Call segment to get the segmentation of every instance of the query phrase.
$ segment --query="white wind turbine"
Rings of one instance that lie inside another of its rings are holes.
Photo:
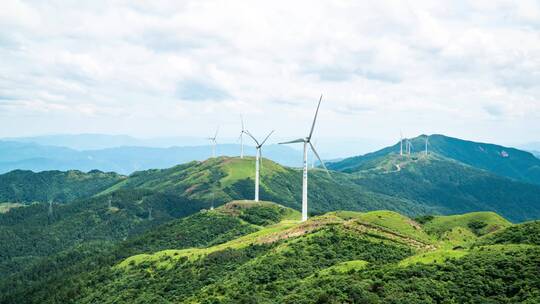
[[[406,141],[407,147],[407,152],[409,156],[411,153],[412,147],[412,143],[408,138]]]
[[[329,173],[324,163],[320,157],[311,141],[318,114],[319,109],[322,99],[322,95],[321,95],[310,131],[308,137],[298,139],[291,141],[280,143],[281,144],[304,143],[303,152],[303,177],[302,200],[302,217],[301,222],[306,221],[308,217],[308,194],[307,190],[308,184],[308,159],[307,161],[308,153],[308,144],[314,154],[319,160],[322,165],[328,174]]]
[[[245,132],[248,136],[252,138],[256,145],[256,160],[255,187],[255,201],[259,201],[259,187],[260,165],[261,153],[261,149],[264,144],[274,131],[274,130],[271,131],[261,143],[259,143],[255,137],[247,130],[245,130]]]
[[[206,138],[211,141],[212,145],[212,157],[214,158],[216,155],[216,147],[217,143],[216,139],[219,131],[219,126],[218,126],[215,133],[214,137],[212,137]]]
[[[243,116],[241,114],[241,126],[242,128],[239,136],[241,148],[241,152],[240,157],[242,160],[244,156],[244,151],[243,136],[246,132],[246,130],[244,126]]]

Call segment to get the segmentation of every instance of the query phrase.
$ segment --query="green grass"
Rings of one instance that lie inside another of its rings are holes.
[[[226,187],[230,185],[239,180],[250,178],[253,180],[255,179],[255,159],[252,157],[247,157],[243,159],[237,158],[230,159],[224,162],[222,166],[222,170],[227,174],[220,181],[223,187]]]
[[[365,269],[368,264],[368,262],[363,260],[355,260],[351,261],[343,262],[338,264],[324,269],[319,272],[319,275],[331,275],[335,273],[346,273],[352,270],[361,270]]]
[[[138,264],[145,262],[158,263],[157,267],[163,267],[167,268],[170,264],[170,260],[178,260],[185,257],[190,260],[194,260],[200,257],[205,256],[211,253],[228,249],[238,249],[246,247],[252,244],[263,243],[265,238],[272,235],[297,226],[301,224],[296,220],[285,220],[277,224],[265,227],[258,231],[241,237],[225,243],[206,248],[194,248],[179,250],[165,250],[157,252],[153,254],[143,254],[130,257],[121,262],[118,266],[120,268],[126,268],[132,263]]]
[[[487,225],[478,231],[479,235],[483,235],[512,225],[511,223],[499,215],[493,212],[472,212],[460,215],[442,216],[436,216],[430,221],[424,224],[424,230],[430,234],[441,236],[446,232],[448,232],[457,227],[465,228],[470,230],[470,224],[474,222],[481,222]]]
[[[16,203],[0,203],[0,214],[6,213],[11,209],[21,207],[25,206],[23,205],[25,204]]]
[[[219,207],[216,210],[225,214],[240,215],[248,209],[252,208],[256,208],[269,209],[274,211],[279,215],[280,221],[287,220],[296,221],[300,221],[301,217],[301,213],[298,211],[272,202],[266,201],[258,201],[258,202],[251,200],[235,200]]]
[[[226,175],[220,181],[223,187],[230,185],[239,180],[250,178],[253,180],[255,179],[255,157],[246,157],[242,159],[237,157],[225,159],[221,164],[221,168]],[[260,177],[270,177],[278,172],[286,172],[286,170],[280,165],[270,160],[262,158],[261,160]],[[261,185],[265,183],[261,178]]]
[[[511,252],[519,251],[527,249],[536,249],[540,247],[538,245],[524,244],[497,244],[495,245],[485,245],[476,247],[472,249],[471,250],[471,251],[478,252]]]
[[[461,250],[442,249],[430,252],[422,253],[412,256],[401,261],[398,265],[404,267],[411,265],[420,263],[423,264],[443,264],[447,260],[453,258],[460,258],[468,254],[468,252]]]
[[[442,247],[449,249],[457,247],[468,247],[472,245],[478,238],[470,229],[461,227],[453,227],[452,229],[443,233],[439,238]]]
[[[425,233],[420,225],[411,219],[396,212],[383,210],[381,211],[374,211],[360,214],[355,217],[361,221],[380,226],[402,235],[418,240],[430,243],[434,240],[426,233]]]

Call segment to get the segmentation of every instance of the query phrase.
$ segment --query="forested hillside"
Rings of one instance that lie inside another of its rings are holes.
[[[477,168],[486,170],[498,175],[532,183],[540,184],[540,159],[536,158],[532,153],[513,148],[492,144],[469,141],[437,134],[429,135],[428,142],[428,150],[447,158],[453,159]],[[357,171],[365,163],[377,158],[386,156],[390,154],[399,154],[400,150],[400,143],[365,155],[348,158],[341,161],[329,164],[329,168],[340,171],[349,172]],[[426,135],[421,135],[410,140],[413,153],[424,151],[425,145]],[[406,140],[403,141],[404,152],[406,149]]]
[[[118,242],[139,234],[151,228],[176,218],[188,215],[200,210],[201,205],[174,195],[141,190],[118,191],[110,196],[104,196],[63,204],[53,204],[51,208],[48,203],[35,203],[28,206],[14,208],[0,215],[0,227],[3,231],[0,235],[0,271],[5,274],[18,271],[27,264],[38,260],[43,257],[55,254],[73,246],[98,241]]]
[[[477,211],[494,211],[513,221],[522,221],[536,219],[540,217],[540,185],[525,183],[498,176],[488,171],[478,169],[433,153],[427,156],[422,153],[415,153],[410,156],[401,156],[394,154],[374,159],[363,163],[354,174],[354,181],[364,188],[374,192],[415,201],[430,206],[442,214],[448,214]]]
[[[79,260],[64,268],[46,268],[55,260],[63,266],[61,257],[73,261],[74,251],[53,257],[47,264],[35,265],[1,282],[1,303],[116,303],[120,302],[131,303],[338,303],[350,301],[360,303],[533,303],[540,300],[540,282],[537,275],[540,252],[537,242],[526,238],[515,238],[508,235],[529,234],[536,223],[513,225],[494,213],[477,213],[452,216],[422,217],[414,220],[393,212],[381,211],[362,213],[346,211],[334,212],[312,218],[307,223],[298,223],[298,212],[269,203],[234,202],[212,211],[206,211],[175,221],[116,246],[103,247],[90,253],[102,258]],[[36,271],[42,271],[48,278],[32,276]],[[221,225],[209,225],[212,221]]]
[[[125,177],[115,173],[105,173],[97,170],[86,173],[74,170],[70,171],[48,171],[37,173],[30,171],[16,170],[2,175],[0,175],[0,202],[19,202],[24,203],[53,201],[62,203],[72,201],[77,199],[90,197],[110,187]]]

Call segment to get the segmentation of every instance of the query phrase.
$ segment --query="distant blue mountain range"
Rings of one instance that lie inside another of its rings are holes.
[[[195,160],[203,160],[211,157],[211,146],[207,145],[163,148],[128,146],[91,150],[77,150],[69,148],[25,142],[5,141],[0,141],[0,174],[17,169],[37,171],[54,170],[68,170],[75,169],[83,171],[97,170],[106,171],[112,171],[123,174],[129,174],[135,171],[157,168],[167,168],[179,164]],[[286,166],[301,166],[302,155],[299,151],[286,146],[276,145],[268,145],[263,148],[263,156]],[[217,145],[217,155],[235,156],[240,154],[240,145],[234,144]],[[245,146],[245,155],[255,155],[255,148],[251,146]]]

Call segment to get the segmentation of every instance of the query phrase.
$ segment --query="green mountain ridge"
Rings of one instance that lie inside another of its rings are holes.
[[[314,217],[300,224],[298,211],[267,202],[235,201],[213,210],[205,210],[188,217],[175,220],[109,249],[94,252],[102,257],[91,264],[86,260],[75,263],[70,268],[81,267],[87,271],[62,270],[49,280],[34,280],[30,286],[16,284],[40,268],[32,268],[0,282],[0,303],[22,302],[27,303],[254,303],[340,303],[346,301],[358,303],[519,303],[533,303],[540,298],[540,285],[536,274],[540,249],[537,238],[515,238],[516,235],[538,235],[538,222],[512,224],[495,213],[483,212],[450,216],[423,217],[415,220],[391,211],[354,212],[350,211],[337,211]],[[222,225],[209,225],[218,220]]]
[[[75,200],[81,198],[87,198],[108,188],[125,178],[125,176],[110,172],[106,173],[96,170],[85,173],[77,170],[63,171],[47,171],[36,173],[24,170],[16,170],[4,174],[0,174],[0,202],[14,202],[29,203],[38,201],[45,202],[49,201],[60,202],[66,202]]]
[[[373,192],[416,201],[432,208],[441,214],[448,214],[478,211],[494,211],[514,221],[521,221],[537,219],[540,212],[540,186],[505,178],[494,174],[486,170],[482,170],[459,162],[434,153],[427,156],[422,153],[414,153],[409,156],[401,156],[397,154],[391,154],[371,159],[360,164],[352,175],[355,183]]]
[[[175,193],[192,199],[210,202],[214,201],[216,206],[234,200],[251,199],[254,195],[254,177],[255,165],[254,158],[248,157],[243,159],[230,157],[219,157],[200,162],[193,162],[167,169],[153,170],[137,172],[100,194],[106,194],[119,189],[128,189],[143,188],[155,191]],[[315,169],[310,171],[310,210],[315,213],[342,209],[364,211],[378,209],[390,209],[413,215],[431,212],[430,208],[410,200],[372,192],[357,185],[348,174],[336,172],[330,177],[323,170]],[[296,209],[300,209],[301,195],[301,183],[302,173],[300,169],[284,167],[267,159],[262,159],[260,196],[262,200],[275,201],[285,206]]]
[[[477,168],[486,170],[498,175],[522,181],[539,184],[540,182],[540,159],[536,158],[532,153],[513,148],[493,144],[474,142],[446,136],[438,134],[429,135],[429,141],[428,150],[445,157],[450,158]],[[358,170],[365,163],[377,158],[392,154],[399,154],[400,150],[400,144],[399,142],[394,145],[365,155],[352,157],[336,162],[328,164],[328,167],[333,170],[348,172],[353,172]],[[413,147],[412,152],[424,152],[426,135],[421,135],[410,140]],[[405,150],[405,140],[404,142],[404,152]]]

